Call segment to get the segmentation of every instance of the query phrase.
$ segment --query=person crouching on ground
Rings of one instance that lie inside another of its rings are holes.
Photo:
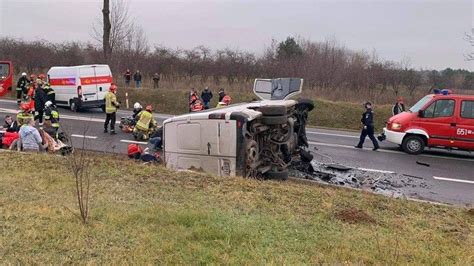
[[[361,122],[363,126],[363,128],[361,132],[359,144],[354,147],[357,148],[362,149],[366,137],[369,136],[369,137],[373,144],[373,150],[375,151],[379,149],[379,145],[374,135],[374,121],[373,116],[372,105],[370,102],[366,102],[364,106],[365,106],[366,110],[362,115]]]
[[[13,119],[10,115],[6,115],[5,118],[3,127],[6,131],[7,132],[18,132],[20,128],[18,121],[14,120]]]
[[[31,119],[27,119],[26,124],[21,127],[19,132],[22,148],[23,146],[23,151],[38,152],[44,149],[41,136],[38,130],[34,127],[35,125],[35,120]]]
[[[144,111],[140,112],[137,116],[137,122],[134,129],[134,135],[137,139],[141,139],[146,140],[149,138],[149,134],[157,127],[157,123],[153,117],[152,113],[153,109],[151,105],[147,105]]]

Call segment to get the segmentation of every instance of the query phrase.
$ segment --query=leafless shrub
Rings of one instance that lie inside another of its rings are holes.
[[[82,142],[75,146],[81,148],[73,150],[75,151],[68,155],[67,160],[65,160],[66,167],[75,180],[75,196],[77,201],[80,217],[83,224],[86,224],[88,221],[90,211],[89,206],[90,198],[90,194],[91,168],[93,160],[87,153],[86,138],[82,138]],[[68,136],[70,146],[74,146],[74,144],[71,135],[67,134],[67,130],[64,128],[61,129],[65,132]],[[89,128],[85,125],[83,132],[84,137],[87,133]]]

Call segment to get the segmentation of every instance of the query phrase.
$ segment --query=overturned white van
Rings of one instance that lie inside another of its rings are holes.
[[[257,79],[254,84],[254,92],[262,100],[249,103],[234,104],[224,108],[209,110],[172,117],[163,122],[163,142],[164,160],[167,167],[178,170],[193,170],[202,171],[224,176],[264,177],[278,179],[286,179],[288,175],[288,168],[294,156],[311,156],[304,148],[308,146],[305,129],[308,114],[314,107],[313,101],[305,99],[292,100],[288,99],[301,93],[303,83],[303,79],[286,78],[284,79]]]
[[[104,98],[112,82],[112,74],[108,65],[82,65],[80,66],[71,66],[67,67],[57,66],[50,69],[47,74],[50,85],[54,89],[56,96],[56,105],[68,107],[74,112],[86,108],[105,108]]]

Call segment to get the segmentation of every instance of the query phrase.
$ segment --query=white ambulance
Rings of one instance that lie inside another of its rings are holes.
[[[56,101],[57,105],[62,106],[69,107],[71,111],[75,112],[81,109],[92,108],[100,108],[105,109],[104,97],[112,83],[112,74],[108,65],[83,65],[79,66],[61,67],[63,66],[52,67],[47,74],[50,85],[54,89],[56,96]]]

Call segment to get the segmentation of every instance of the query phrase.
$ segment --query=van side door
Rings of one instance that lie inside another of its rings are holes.
[[[427,132],[429,136],[428,145],[431,146],[444,146],[449,147],[453,146],[455,133],[456,129],[456,115],[455,117],[456,101],[453,99],[439,99],[432,102],[424,111],[424,115],[417,122],[418,125]]]
[[[459,112],[459,116],[457,120],[456,138],[457,146],[463,149],[474,150],[474,100],[461,100],[460,108]]]

